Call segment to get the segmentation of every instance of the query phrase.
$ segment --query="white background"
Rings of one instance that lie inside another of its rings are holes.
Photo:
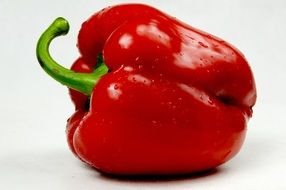
[[[182,178],[122,180],[105,177],[85,166],[72,155],[67,146],[65,134],[66,119],[73,113],[73,107],[69,99],[66,88],[58,84],[44,73],[38,64],[35,54],[35,47],[39,36],[56,17],[63,16],[69,20],[71,28],[70,33],[65,37],[59,38],[52,43],[51,51],[53,55],[62,65],[69,66],[79,56],[76,46],[76,38],[82,22],[95,12],[109,5],[120,3],[128,1],[79,1],[63,0],[37,1],[28,0],[24,1],[0,0],[0,189],[6,190],[15,189],[51,189],[55,190],[92,189],[198,189],[210,190],[219,189],[281,190],[286,189],[286,107],[286,73],[286,0],[260,1],[225,0],[215,1],[195,0],[137,1],[150,4],[196,27],[223,38],[238,47],[246,56],[253,70],[257,84],[258,100],[254,110],[254,115],[249,123],[247,139],[241,151],[234,159],[220,167],[214,172],[200,176],[187,176]]]

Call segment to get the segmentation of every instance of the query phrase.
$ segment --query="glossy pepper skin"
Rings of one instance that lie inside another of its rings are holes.
[[[152,7],[140,4],[126,4],[109,7],[96,13],[88,20],[84,22],[78,36],[78,45],[81,55],[74,63],[71,71],[63,68],[56,64],[49,55],[42,56],[42,51],[48,52],[48,46],[53,37],[67,33],[68,29],[67,22],[61,18],[55,21],[39,40],[37,51],[39,61],[45,70],[55,79],[71,88],[70,92],[71,98],[75,105],[76,111],[68,121],[67,132],[69,146],[75,155],[88,164],[105,173],[125,175],[140,175],[157,174],[162,175],[191,173],[213,168],[227,161],[237,154],[244,140],[247,128],[247,121],[252,115],[252,109],[256,100],[256,91],[254,79],[250,68],[244,56],[234,47],[228,43],[214,36],[183,23],[164,13]]]

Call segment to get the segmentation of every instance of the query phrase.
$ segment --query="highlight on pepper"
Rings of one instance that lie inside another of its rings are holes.
[[[41,66],[49,75],[62,84],[68,87],[71,99],[75,107],[75,113],[68,119],[66,133],[69,146],[74,155],[84,162],[104,173],[123,175],[163,175],[193,173],[217,167],[234,157],[240,149],[244,141],[247,129],[247,122],[252,116],[252,109],[256,101],[256,89],[253,74],[247,61],[240,51],[226,41],[188,25],[152,7],[141,4],[124,4],[109,7],[97,12],[84,22],[79,32],[77,46],[81,55],[74,62],[70,69],[64,68],[53,59],[49,52],[49,45],[54,38],[68,33],[69,23],[63,18],[57,18],[40,37],[37,46],[37,57]]]

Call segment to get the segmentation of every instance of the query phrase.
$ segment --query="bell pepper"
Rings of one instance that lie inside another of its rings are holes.
[[[63,18],[56,19],[39,39],[37,47],[37,57],[40,64],[45,71],[56,80],[65,85],[70,89],[71,98],[75,105],[75,113],[69,118],[66,131],[69,145],[72,151],[78,158],[104,173],[124,175],[173,174],[180,174],[196,172],[211,169],[224,163],[236,155],[242,146],[246,133],[248,120],[252,115],[252,108],[256,101],[256,89],[253,75],[246,59],[234,46],[219,38],[188,25],[152,7],[141,4],[126,4],[108,7],[96,13],[83,24],[78,36],[78,47],[81,55],[74,63],[70,70],[59,65],[51,56],[49,52],[49,44],[55,37],[67,34],[69,29],[68,22]]]

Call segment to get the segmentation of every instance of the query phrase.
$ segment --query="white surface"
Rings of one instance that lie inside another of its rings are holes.
[[[65,88],[59,85],[44,73],[36,61],[35,52],[36,41],[45,28],[58,16],[66,17],[70,21],[71,29],[68,35],[53,42],[52,47],[52,52],[55,58],[64,65],[69,66],[78,55],[76,47],[76,37],[81,23],[93,13],[106,6],[127,1],[54,1],[39,1],[33,0],[22,1],[0,0],[0,63],[1,67],[0,82],[1,89],[0,97],[0,189],[6,190],[15,189],[51,189],[55,190],[92,189],[200,189],[212,190],[219,189],[281,190],[286,189],[286,125],[286,92],[285,85],[286,77],[285,73],[286,65],[285,47],[286,41],[286,0],[261,1],[257,0],[251,2],[238,0],[204,1],[176,0],[160,1],[136,1],[150,4],[196,27],[214,34],[234,44],[246,55],[255,75],[258,93],[258,100],[254,110],[254,116],[250,122],[246,141],[241,151],[233,160],[218,168],[217,172],[202,176],[191,176],[177,179],[153,180],[122,180],[107,178],[85,166],[72,155],[68,149],[65,139],[65,129],[66,119],[74,112]]]

